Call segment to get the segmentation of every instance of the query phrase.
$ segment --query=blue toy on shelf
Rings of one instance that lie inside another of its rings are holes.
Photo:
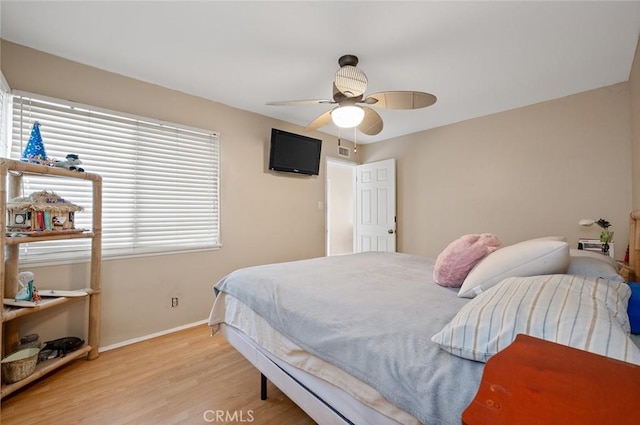
[[[46,153],[43,141],[40,132],[40,123],[37,121],[35,121],[32,128],[29,140],[24,150],[22,160],[28,162],[42,163],[46,163],[47,159]]]

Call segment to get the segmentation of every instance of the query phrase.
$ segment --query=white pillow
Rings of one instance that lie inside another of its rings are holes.
[[[539,238],[525,241],[501,248],[490,254],[478,263],[469,273],[465,279],[458,293],[458,297],[472,298],[508,277],[517,277],[565,273],[569,263],[569,245],[566,241],[547,238]]]
[[[583,250],[570,249],[570,259],[568,268],[566,272],[568,274],[596,277],[621,282],[625,280],[618,274],[619,266],[611,257],[597,253]]]
[[[532,239],[533,240],[553,240],[558,241],[567,242],[567,238],[564,236],[546,236],[548,237],[543,237]]]
[[[492,289],[481,294],[463,306],[451,322],[431,339],[443,349],[457,356],[485,363],[490,357],[506,347],[521,333],[640,365],[640,350],[629,338],[629,322],[626,310],[631,291],[625,283],[574,275],[548,275],[544,276],[507,278]]]

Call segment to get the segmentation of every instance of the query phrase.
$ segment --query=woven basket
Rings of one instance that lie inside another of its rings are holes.
[[[5,383],[9,384],[17,382],[30,376],[35,370],[38,358],[39,348],[27,348],[15,352],[4,358],[1,362],[1,366],[2,378]]]

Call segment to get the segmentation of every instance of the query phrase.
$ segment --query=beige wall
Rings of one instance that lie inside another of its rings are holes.
[[[222,248],[216,251],[104,261],[102,270],[103,304],[101,347],[205,319],[213,302],[212,284],[231,271],[243,266],[321,256],[325,253],[325,212],[323,208],[325,196],[324,154],[337,152],[337,139],[322,133],[311,134],[324,139],[322,166],[319,177],[305,177],[267,172],[269,139],[272,126],[302,134],[303,128],[255,114],[66,60],[4,41],[2,45],[2,70],[11,88],[191,126],[221,132],[221,228]],[[84,265],[35,268],[36,282],[63,282],[69,279],[78,280]],[[68,323],[68,327],[45,329],[48,339],[77,331],[79,321],[62,310],[55,313],[59,320]],[[170,297],[180,297],[179,308],[170,308]]]
[[[631,114],[632,136],[633,145],[632,154],[632,168],[633,172],[632,177],[633,209],[640,209],[640,42],[636,49],[629,80],[631,96]]]
[[[616,257],[622,258],[628,242],[627,219],[631,206],[631,128],[629,83],[616,85],[406,136],[362,147],[363,163],[393,157],[397,159],[398,246],[400,251],[434,257],[451,241],[466,233],[493,232],[508,244],[529,238],[548,235],[564,235],[574,244],[579,236],[599,236],[598,227],[586,230],[577,224],[581,218],[605,218],[612,222],[615,233]]]

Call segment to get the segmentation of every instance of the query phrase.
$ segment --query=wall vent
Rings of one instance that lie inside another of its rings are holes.
[[[347,147],[342,146],[338,146],[338,155],[343,157],[348,158],[350,157],[350,149]]]

